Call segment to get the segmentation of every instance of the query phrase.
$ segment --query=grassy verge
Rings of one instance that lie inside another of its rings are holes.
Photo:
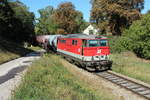
[[[12,59],[18,58],[19,56],[19,55],[9,52],[0,52],[0,57],[1,55],[0,60],[0,64],[1,64],[8,61]]]
[[[144,60],[136,57],[133,53],[129,52],[126,52],[118,54],[113,54],[112,53],[111,58],[113,61],[113,68],[112,66],[113,71],[120,73],[133,78],[149,83],[150,83],[150,60],[148,61],[149,60]]]
[[[41,49],[39,47],[35,47],[25,48],[20,45],[17,44],[9,41],[2,38],[0,38],[1,42],[0,40],[0,64],[2,64],[3,63],[19,57],[22,56],[23,56],[28,53],[32,52],[36,50],[37,50]]]
[[[39,50],[41,50],[41,48],[39,47],[34,47],[36,46],[25,48],[17,46],[19,47],[17,48],[21,48],[15,52],[18,52],[16,53],[6,50],[0,51],[0,57],[1,55],[0,60],[0,64],[2,64],[3,63],[11,60],[25,55],[25,54]],[[8,47],[10,49],[14,49],[9,47]],[[15,48],[15,47],[14,46],[14,48]]]
[[[116,100],[111,97],[113,95],[111,94],[105,93],[104,91],[104,94],[102,89],[100,93],[97,93],[93,90],[87,87],[83,81],[79,81],[76,77],[67,70],[61,62],[61,58],[59,56],[51,55],[45,55],[39,60],[34,62],[25,75],[23,80],[21,84],[17,90],[15,92],[13,98],[12,96],[12,100]]]
[[[30,46],[32,47],[28,47],[28,49],[35,51],[41,50],[42,48],[38,46]]]

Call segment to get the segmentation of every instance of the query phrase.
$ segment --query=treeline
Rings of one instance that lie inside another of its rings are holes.
[[[135,52],[137,55],[143,58],[150,59],[150,15],[149,11],[147,14],[141,14],[141,11],[144,7],[144,0],[91,0],[92,7],[91,14],[91,23],[95,24],[100,30],[100,34],[112,35],[111,36],[110,42],[111,52],[115,53],[119,53],[127,50]]]
[[[50,6],[47,7],[39,10],[40,16],[40,18],[35,19],[34,13],[30,12],[29,11],[28,7],[18,0],[1,0],[0,3],[0,37],[16,42],[21,44],[25,42],[33,43],[35,39],[35,35],[57,34],[65,34],[82,33],[82,32],[88,25],[88,23],[83,19],[83,15],[81,11],[76,10],[74,5],[70,2],[64,2],[59,4],[57,8]]]
[[[7,0],[1,0],[0,3],[0,37],[2,37],[8,40],[16,42],[21,44],[25,42],[28,42],[33,43],[35,37],[34,26],[35,21],[34,18],[34,14],[31,12],[29,12],[28,8],[21,2],[17,0],[16,1],[14,0],[13,1]]]
[[[37,35],[46,34],[67,34],[80,33],[87,27],[88,23],[83,19],[83,15],[80,11],[76,10],[74,5],[70,2],[63,2],[65,3],[60,3],[56,9],[54,7],[50,6],[46,7],[47,8],[41,9],[39,10],[40,16],[41,17],[37,19],[37,23],[35,29],[35,31]]]
[[[131,25],[133,21],[140,19],[141,15],[141,11],[144,7],[144,0],[91,0],[92,7],[91,14],[91,23],[96,24],[102,33],[116,35],[121,35],[123,31]]]

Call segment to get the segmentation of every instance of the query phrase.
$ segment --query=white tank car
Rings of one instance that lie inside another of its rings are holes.
[[[48,44],[50,47],[50,49],[54,50],[52,51],[57,51],[57,41],[58,37],[61,37],[63,35],[51,35],[48,40]]]

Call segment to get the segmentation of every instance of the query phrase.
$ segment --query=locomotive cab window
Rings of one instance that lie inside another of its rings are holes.
[[[88,46],[91,47],[106,46],[108,46],[107,40],[102,39],[100,40],[89,40],[88,42]]]
[[[89,40],[89,47],[95,47],[99,46],[98,40]]]
[[[100,40],[100,46],[108,46],[107,40]]]

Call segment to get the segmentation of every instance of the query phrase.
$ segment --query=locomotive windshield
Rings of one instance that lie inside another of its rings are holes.
[[[89,40],[88,44],[90,48],[91,47],[95,47],[102,46],[107,46],[108,45],[107,40],[103,39],[99,40]]]

